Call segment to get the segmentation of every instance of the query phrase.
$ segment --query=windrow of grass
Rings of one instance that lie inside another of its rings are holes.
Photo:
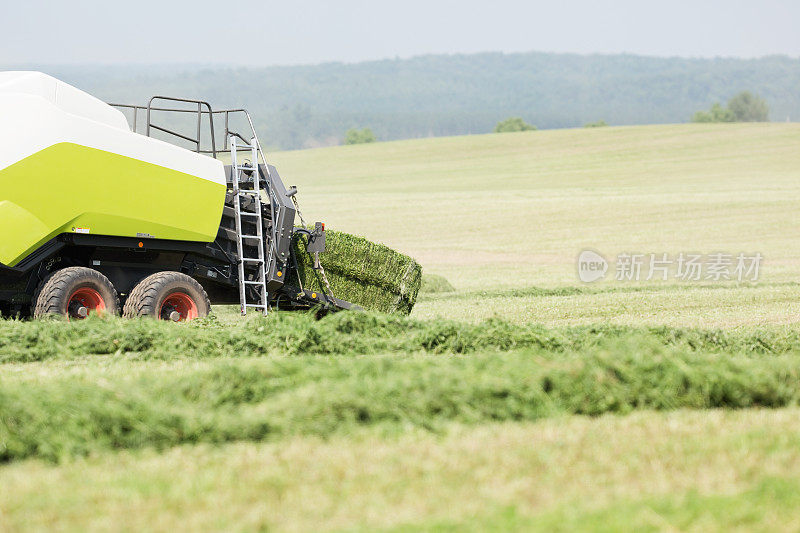
[[[730,330],[712,330],[666,327],[584,326],[553,328],[530,324],[520,325],[494,319],[475,324],[443,320],[419,320],[402,316],[350,312],[333,314],[317,321],[311,314],[273,313],[267,317],[255,316],[226,326],[211,318],[184,325],[148,320],[90,320],[78,322],[0,320],[0,363],[42,361],[52,359],[69,359],[95,354],[127,354],[140,359],[168,359],[278,355],[358,355],[396,353],[448,353],[463,354],[481,351],[503,351],[531,348],[548,352],[588,349],[610,339],[634,337],[687,351],[725,352],[749,354],[783,354],[800,351],[800,332],[795,328],[777,328]]]
[[[511,298],[544,297],[554,296],[559,297],[585,295],[642,293],[657,292],[661,293],[670,292],[697,291],[742,291],[762,289],[766,287],[777,288],[795,288],[800,287],[800,283],[792,281],[786,282],[756,283],[728,281],[721,283],[675,283],[655,285],[649,284],[611,285],[612,284],[569,286],[542,287],[532,286],[500,289],[496,288],[456,292],[449,294],[441,295],[449,300],[460,301],[473,301],[476,297],[487,298]],[[453,292],[448,290],[421,291],[421,292],[434,293],[442,293]]]
[[[326,439],[305,435],[268,443],[241,442],[224,445],[179,446],[161,453],[155,450],[100,454],[53,467],[35,459],[2,466],[0,531],[102,531],[123,529],[127,531],[386,531],[539,531],[793,531],[800,502],[800,409],[645,412],[625,416],[569,417],[529,423],[503,423],[474,426],[450,425],[442,432],[408,431],[392,436],[370,428],[345,436]]]
[[[56,461],[106,450],[152,447],[160,449],[184,443],[274,440],[292,435],[330,436],[372,426],[389,432],[413,427],[435,432],[450,423],[479,424],[494,421],[527,421],[570,414],[596,415],[645,409],[778,407],[800,405],[800,355],[794,352],[766,357],[749,354],[713,353],[663,345],[657,338],[632,334],[606,338],[585,349],[554,351],[542,346],[499,354],[494,352],[465,355],[409,355],[272,357],[174,362],[131,362],[124,357],[112,358],[112,366],[84,365],[71,372],[35,372],[40,365],[24,365],[0,374],[0,462],[35,457]]]

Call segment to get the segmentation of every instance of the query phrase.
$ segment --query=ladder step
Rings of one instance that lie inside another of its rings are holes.
[[[242,283],[246,284],[255,285],[260,285],[264,283],[264,281],[255,281],[247,280]]]
[[[244,262],[255,263],[262,263],[264,262],[263,259],[257,258],[242,258],[243,263]]]
[[[261,236],[255,235],[241,235],[241,238],[244,239],[249,239],[247,238],[254,239],[261,239]]]
[[[239,214],[242,216],[254,216],[259,217],[261,216],[260,213],[250,212],[245,211],[241,211]]]
[[[263,304],[258,304],[246,303],[245,306],[248,307],[264,308],[267,307]]]

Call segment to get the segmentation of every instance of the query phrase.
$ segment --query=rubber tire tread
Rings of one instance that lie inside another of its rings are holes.
[[[76,284],[90,282],[96,283],[95,289],[102,295],[104,287],[110,294],[110,298],[103,298],[106,305],[106,314],[114,316],[119,315],[119,301],[116,289],[107,277],[98,271],[87,267],[69,267],[55,271],[45,277],[34,292],[32,300],[34,318],[42,318],[46,316],[67,316],[62,309],[66,308],[64,299],[69,297]]]
[[[150,275],[139,282],[131,292],[126,301],[123,310],[123,317],[132,318],[145,316],[159,318],[160,304],[168,294],[164,292],[169,285],[177,284],[185,286],[183,291],[193,297],[198,308],[198,318],[206,317],[211,309],[211,304],[208,296],[201,284],[188,275],[173,271],[166,271]]]

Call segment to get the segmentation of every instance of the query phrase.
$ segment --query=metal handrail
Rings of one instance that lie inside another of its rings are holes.
[[[225,134],[226,146],[228,137],[235,136],[247,143],[247,139],[240,134],[229,129],[230,121],[230,115],[238,113],[244,113],[253,135],[257,140],[255,129],[251,118],[247,110],[243,108],[239,108],[219,110],[213,110],[208,102],[199,100],[162,96],[154,96],[149,101],[147,106],[130,104],[108,103],[113,107],[133,110],[133,132],[137,131],[139,111],[145,111],[147,123],[145,135],[149,137],[151,128],[168,134],[194,144],[196,153],[203,154],[209,154],[216,158],[219,153],[230,153],[230,148],[217,149],[214,122],[214,115],[224,115]],[[191,137],[158,125],[153,124],[151,114],[154,111],[181,113],[191,113],[197,115],[197,137]],[[211,150],[203,149],[201,144],[202,120],[203,115],[209,115],[209,119],[211,138]],[[152,105],[155,100],[197,104],[197,109],[190,109],[173,107],[157,106]],[[261,154],[261,158],[265,164],[264,155],[258,142],[258,147]]]
[[[197,147],[197,153],[201,148],[201,137],[202,109],[204,105],[208,111],[209,116],[213,117],[212,111],[210,104],[204,101],[163,96],[152,96],[148,103],[147,110],[147,124],[146,135],[150,137],[150,128],[153,127],[158,130],[184,139],[190,142],[195,142]],[[197,104],[197,135],[196,140],[165,128],[153,125],[151,119],[152,103],[157,100],[162,100],[167,101]],[[216,158],[216,151],[214,129],[213,118],[210,119],[212,153],[214,158]]]

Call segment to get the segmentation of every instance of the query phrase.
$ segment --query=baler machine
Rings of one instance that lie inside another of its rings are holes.
[[[327,292],[303,288],[296,253],[310,253],[322,286],[328,286],[318,259],[325,247],[324,224],[295,226],[299,214],[295,187],[286,188],[275,167],[267,162],[249,113],[244,109],[213,110],[205,101],[157,96],[151,98],[146,106],[107,104],[63,82],[38,72],[0,72],[0,311],[5,315],[63,315],[75,320],[86,317],[91,312],[153,317],[177,321],[207,316],[211,304],[239,304],[242,315],[252,309],[265,314],[270,309],[317,309],[320,313],[355,307]],[[190,136],[169,124],[168,115],[196,120],[196,128]],[[247,126],[246,135],[233,130],[231,125],[236,116]],[[224,145],[217,143],[220,132]]]

